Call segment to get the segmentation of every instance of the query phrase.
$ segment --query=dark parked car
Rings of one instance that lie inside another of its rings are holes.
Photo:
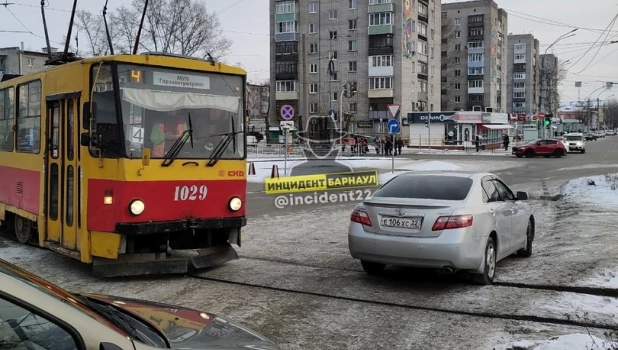
[[[530,142],[526,144],[519,146],[512,147],[512,154],[520,158],[524,156],[530,158],[537,156],[553,156],[559,158],[566,155],[567,151],[564,145],[561,141],[553,139],[539,139]]]

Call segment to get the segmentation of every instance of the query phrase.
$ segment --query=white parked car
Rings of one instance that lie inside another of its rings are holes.
[[[353,211],[348,233],[349,250],[353,258],[360,259],[362,266],[367,273],[373,274],[381,272],[387,265],[396,265],[440,269],[448,274],[460,270],[472,272],[474,281],[481,284],[491,284],[494,280],[497,262],[515,253],[528,258],[532,253],[532,243],[535,237],[535,219],[527,200],[527,192],[514,192],[496,175],[488,173],[448,172],[408,172],[396,176],[377,190],[371,198],[357,205]]]

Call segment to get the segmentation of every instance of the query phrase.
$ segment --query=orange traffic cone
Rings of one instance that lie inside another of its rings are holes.
[[[279,172],[278,167],[276,164],[274,165],[273,166],[271,174],[271,178],[279,178]]]
[[[255,166],[253,162],[250,162],[249,168],[248,175],[256,175]]]

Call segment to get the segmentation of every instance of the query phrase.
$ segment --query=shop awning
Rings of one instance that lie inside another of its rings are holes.
[[[504,125],[504,124],[502,125],[482,125],[482,127],[489,129],[496,130],[513,129],[513,126],[509,125]]]

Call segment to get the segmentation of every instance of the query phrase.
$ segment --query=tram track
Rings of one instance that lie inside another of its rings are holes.
[[[435,307],[429,307],[384,301],[380,301],[363,298],[332,295],[325,293],[297,290],[287,288],[268,286],[252,283],[226,280],[226,279],[203,276],[192,274],[186,274],[187,277],[208,281],[228,284],[277,292],[292,293],[292,294],[331,299],[335,300],[359,303],[377,306],[395,307],[409,310],[433,312],[452,315],[466,316],[480,318],[486,318],[537,323],[556,325],[579,327],[590,329],[598,329],[614,331],[618,328],[618,326],[592,322],[581,321],[577,319],[560,319],[552,317],[548,317],[527,315],[507,315],[489,312],[474,311],[452,310]]]

